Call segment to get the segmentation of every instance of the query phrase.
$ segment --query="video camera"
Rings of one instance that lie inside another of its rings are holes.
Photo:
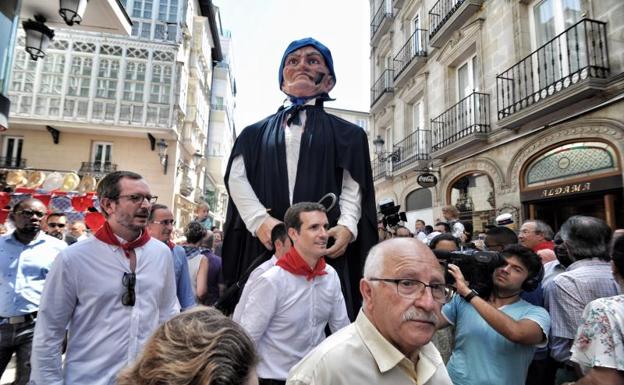
[[[393,200],[389,199],[388,200],[382,201],[379,206],[380,212],[383,216],[382,220],[384,228],[390,227],[391,228],[395,228],[399,223],[401,221],[407,222],[406,212],[399,212],[400,208],[400,205],[395,205]]]
[[[491,251],[468,250],[452,252],[440,250],[433,250],[434,254],[439,261],[445,268],[445,278],[447,284],[453,284],[455,281],[452,275],[448,272],[448,263],[453,264],[459,267],[470,288],[476,290],[482,298],[489,296],[493,286],[492,276],[495,269],[506,264],[505,260],[500,253]]]

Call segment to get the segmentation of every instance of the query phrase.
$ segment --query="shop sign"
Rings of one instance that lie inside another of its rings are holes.
[[[434,174],[428,173],[422,173],[424,174],[420,174],[417,178],[417,183],[421,186],[425,188],[435,187],[438,181],[437,178]]]
[[[587,192],[591,191],[591,182],[582,183],[570,184],[553,188],[543,189],[541,194],[542,198],[553,197],[575,193],[583,192]]]

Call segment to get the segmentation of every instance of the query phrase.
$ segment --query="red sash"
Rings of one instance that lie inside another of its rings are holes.
[[[320,276],[328,274],[325,270],[326,264],[324,257],[321,257],[313,270],[309,266],[296,250],[295,247],[291,247],[291,249],[281,258],[277,261],[276,265],[295,275],[305,276],[308,281],[313,280],[316,276]]]
[[[95,233],[95,237],[101,241],[108,244],[118,246],[122,248],[126,257],[130,257],[129,252],[134,249],[142,246],[146,244],[151,238],[147,231],[143,230],[140,236],[134,240],[123,244],[120,242],[113,232],[108,222],[105,222],[103,226]]]

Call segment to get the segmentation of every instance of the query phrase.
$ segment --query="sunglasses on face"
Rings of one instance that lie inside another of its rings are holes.
[[[56,228],[56,227],[60,228],[64,228],[66,225],[67,224],[57,223],[48,223],[47,226],[49,227]]]
[[[27,209],[23,209],[15,214],[22,215],[28,218],[32,218],[33,216],[37,216],[38,218],[42,218],[47,214],[44,212],[33,210]]]
[[[127,291],[121,296],[121,301],[124,306],[134,306],[136,299],[135,293],[136,275],[135,273],[129,273],[125,272],[122,278],[122,282],[123,286],[127,288]]]

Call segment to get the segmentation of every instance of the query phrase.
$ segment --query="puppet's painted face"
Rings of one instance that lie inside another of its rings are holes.
[[[329,93],[334,86],[335,82],[332,76],[321,53],[310,45],[299,49],[289,54],[286,58],[284,64],[282,90],[286,94],[297,97],[309,97],[324,93]]]

